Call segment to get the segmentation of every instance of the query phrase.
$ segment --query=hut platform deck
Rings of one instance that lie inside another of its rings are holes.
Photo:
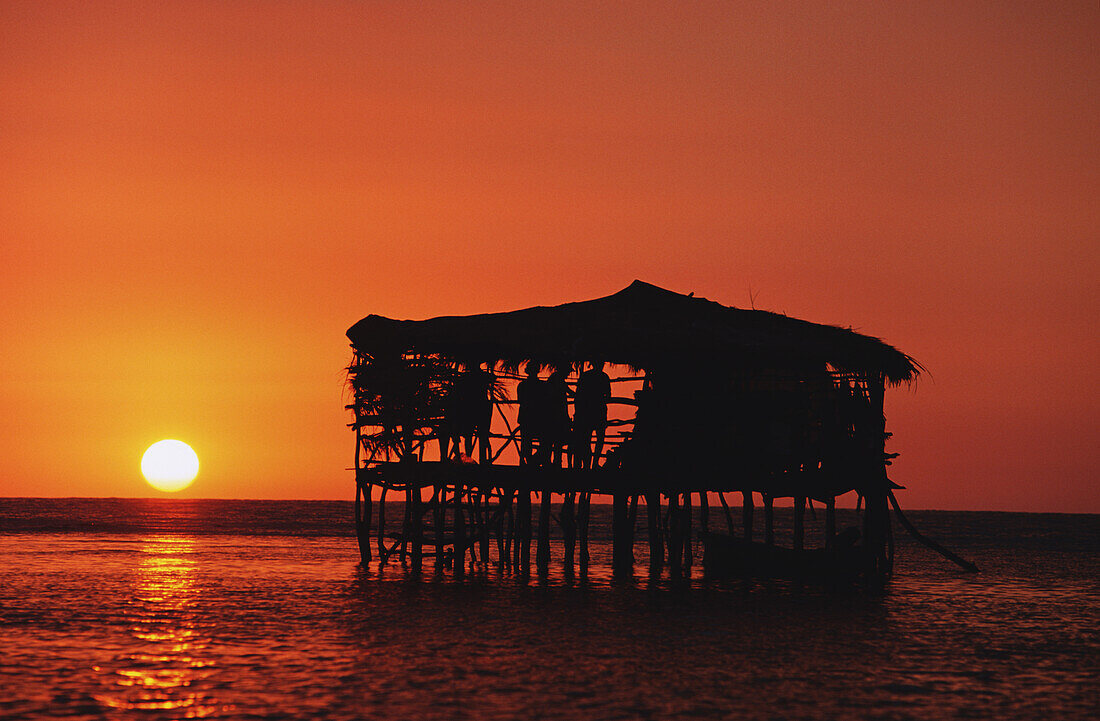
[[[686,466],[681,469],[679,482],[664,474],[650,481],[617,468],[580,469],[525,465],[462,463],[447,461],[390,461],[374,463],[359,470],[358,480],[361,486],[374,485],[399,492],[412,488],[462,485],[486,491],[493,489],[548,491],[558,494],[579,492],[612,495],[623,493],[635,495],[649,488],[665,492],[762,492],[774,498],[803,497],[823,501],[856,490],[855,479],[839,477],[820,469],[792,470],[764,477],[729,478],[724,481],[709,479]]]

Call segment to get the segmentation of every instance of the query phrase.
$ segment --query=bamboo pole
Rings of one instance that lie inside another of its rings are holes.
[[[889,500],[900,523],[915,539],[971,573],[980,571],[977,566],[947,549],[938,543],[920,533],[906,517],[900,508],[895,495],[892,490],[888,494]]]

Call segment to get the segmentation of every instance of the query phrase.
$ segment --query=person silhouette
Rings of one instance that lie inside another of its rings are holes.
[[[607,409],[611,396],[610,377],[603,371],[604,361],[589,362],[589,369],[579,375],[575,397],[574,426],[575,430],[576,454],[581,468],[598,467],[604,444],[608,422]],[[593,432],[596,438],[594,450],[591,444]]]
[[[549,461],[554,467],[560,467],[568,439],[571,425],[568,408],[568,399],[569,391],[566,381],[567,374],[561,370],[555,370],[550,376],[546,383],[547,403],[546,433],[550,456]]]
[[[545,419],[545,383],[539,379],[539,364],[532,361],[525,366],[526,378],[517,385],[517,396],[519,403],[518,422],[520,438],[520,452],[521,462],[525,464],[541,461]],[[536,459],[536,447],[540,449]]]
[[[455,453],[459,450],[460,438],[464,440],[465,452],[466,457],[472,457],[475,440],[478,442],[480,463],[487,463],[491,457],[491,449],[489,443],[489,435],[493,408],[492,391],[495,379],[491,371],[483,367],[484,363],[472,362],[464,362],[465,369],[455,380],[452,410],[451,432]]]

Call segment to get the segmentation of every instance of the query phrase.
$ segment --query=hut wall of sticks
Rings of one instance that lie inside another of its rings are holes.
[[[620,292],[594,300],[501,313],[410,321],[370,315],[347,331],[355,355],[348,369],[355,436],[356,520],[362,562],[398,557],[418,568],[427,554],[458,575],[493,564],[525,573],[531,568],[531,544],[536,541],[535,569],[548,572],[551,517],[559,524],[565,573],[587,572],[590,507],[593,494],[612,498],[613,571],[632,573],[637,509],[644,504],[650,572],[684,575],[691,560],[691,537],[702,537],[707,549],[704,563],[752,574],[768,564],[822,567],[882,580],[891,573],[894,547],[887,498],[892,498],[883,404],[885,387],[912,381],[921,369],[909,356],[873,337],[764,311],[737,309],[636,281]],[[590,428],[535,428],[530,409],[520,409],[523,378],[545,384],[555,380],[580,426],[578,375],[591,362],[607,362],[612,372],[606,440],[594,444]],[[815,499],[825,507],[824,549],[805,549],[804,510]],[[836,497],[855,491],[859,498],[860,528],[838,533],[835,520]],[[793,498],[792,546],[780,550],[776,545],[774,501]],[[709,528],[709,503],[717,497],[724,507],[729,533],[721,538]],[[386,500],[404,499],[402,518],[386,518]],[[765,518],[763,538],[752,538],[758,498]],[[725,496],[740,494],[742,519],[736,523]],[[538,539],[531,537],[536,503]],[[693,507],[701,511],[693,532]]]

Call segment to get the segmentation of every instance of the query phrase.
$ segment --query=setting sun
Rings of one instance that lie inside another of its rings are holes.
[[[199,468],[199,462],[196,452],[187,444],[179,440],[165,439],[152,444],[144,453],[141,463],[141,470],[148,483],[155,489],[166,492],[175,492],[188,487],[197,475]]]

